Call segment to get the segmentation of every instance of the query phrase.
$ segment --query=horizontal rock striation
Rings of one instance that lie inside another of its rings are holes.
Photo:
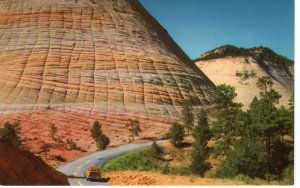
[[[9,120],[19,120],[24,128],[23,131],[27,138],[35,134],[38,140],[43,140],[48,123],[54,122],[58,126],[59,134],[66,136],[64,132],[75,131],[82,142],[89,140],[89,131],[83,131],[96,119],[100,120],[104,125],[105,132],[109,132],[116,143],[127,138],[128,131],[123,129],[128,118],[140,119],[143,128],[150,131],[142,134],[154,135],[167,129],[170,123],[178,118],[183,99],[192,99],[195,106],[203,107],[209,105],[214,88],[212,83],[189,59],[159,24],[141,5],[137,0],[0,0],[0,118],[2,122]]]

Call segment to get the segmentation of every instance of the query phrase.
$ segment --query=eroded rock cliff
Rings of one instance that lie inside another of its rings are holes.
[[[64,139],[72,138],[83,148],[89,150],[95,148],[90,135],[90,126],[94,120],[99,120],[103,125],[104,133],[111,137],[112,144],[124,142],[128,139],[128,130],[124,127],[128,118],[139,119],[143,130],[142,136],[159,135],[168,129],[168,125],[174,120],[179,118],[179,113],[183,99],[192,99],[195,106],[201,107],[209,105],[214,86],[210,80],[195,66],[159,24],[142,6],[137,0],[0,0],[0,121],[21,121],[23,135],[27,142],[27,146],[34,150],[34,145],[49,139],[48,123],[55,123],[59,129],[57,135]]]

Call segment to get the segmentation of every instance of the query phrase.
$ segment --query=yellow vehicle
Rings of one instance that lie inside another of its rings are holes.
[[[101,169],[98,167],[89,167],[85,170],[84,175],[87,181],[91,181],[95,180],[97,181],[101,180]]]

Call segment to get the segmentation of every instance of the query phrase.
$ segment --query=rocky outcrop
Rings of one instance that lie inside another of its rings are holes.
[[[195,107],[203,107],[209,105],[214,86],[210,80],[195,66],[159,24],[142,6],[137,0],[1,0],[0,6],[0,121],[21,121],[23,135],[29,142],[45,140],[48,136],[47,124],[54,123],[58,126],[58,134],[65,138],[70,137],[77,139],[80,146],[87,149],[92,145],[89,129],[94,120],[98,120],[104,124],[104,132],[110,136],[113,144],[122,142],[128,138],[128,130],[124,128],[127,119],[132,118],[140,120],[143,131],[142,136],[162,134],[173,120],[177,120],[183,99],[192,99]]]
[[[264,76],[271,77],[274,83],[274,89],[279,92],[282,97],[279,102],[280,105],[288,106],[290,100],[293,95],[294,87],[294,63],[286,58],[275,53],[270,49],[261,47],[248,49],[233,47],[235,46],[223,46],[215,49],[203,54],[195,63],[216,85],[225,83],[235,87],[237,94],[236,101],[243,103],[245,108],[247,108],[252,100],[255,96],[259,97],[259,90],[256,85],[258,78]]]

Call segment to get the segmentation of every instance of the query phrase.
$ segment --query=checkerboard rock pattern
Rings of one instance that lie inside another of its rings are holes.
[[[178,119],[183,99],[192,99],[195,106],[201,108],[210,105],[211,98],[214,91],[214,85],[190,60],[164,29],[142,6],[137,0],[0,0],[0,121],[21,121],[23,136],[30,142],[37,140],[46,140],[48,136],[47,128],[49,123],[56,123],[59,135],[65,138],[70,137],[85,143],[84,147],[90,143],[90,128],[93,121],[98,119],[103,125],[104,132],[111,136],[112,143],[120,143],[128,138],[128,131],[124,126],[129,118],[140,120],[144,136],[158,135],[165,131],[173,121]]]

